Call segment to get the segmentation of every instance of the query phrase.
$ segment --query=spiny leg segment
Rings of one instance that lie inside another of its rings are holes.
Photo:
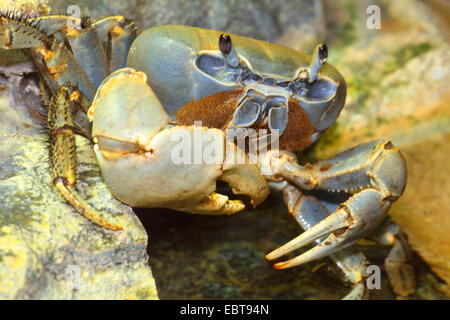
[[[104,228],[116,231],[122,229],[122,227],[108,221],[104,214],[100,213],[87,203],[79,194],[75,187],[76,179],[76,151],[75,136],[76,128],[74,123],[72,114],[74,110],[80,108],[80,92],[70,84],[59,89],[57,93],[52,97],[49,108],[48,117],[48,121],[51,167],[51,175],[54,184],[64,197],[78,212],[89,220]]]

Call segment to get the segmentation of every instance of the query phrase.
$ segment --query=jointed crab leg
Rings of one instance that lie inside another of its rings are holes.
[[[92,100],[95,94],[96,89],[109,73],[126,65],[127,54],[132,42],[136,36],[136,29],[133,21],[129,21],[119,16],[105,18],[91,24],[89,18],[80,19],[62,15],[35,17],[16,11],[0,11],[0,48],[11,49],[31,48],[31,55],[44,77],[53,94],[67,82],[74,83],[84,94],[88,99]]]
[[[28,24],[38,25],[40,29],[44,30],[47,36],[53,35],[58,40],[62,42],[70,43],[70,50],[75,56],[87,74],[93,85],[97,88],[103,79],[110,73],[126,66],[127,55],[132,42],[137,37],[137,32],[134,21],[130,21],[121,16],[111,16],[98,20],[91,24],[90,18],[81,18],[71,17],[64,15],[49,15],[51,16],[34,17],[28,18]]]
[[[344,191],[354,193],[347,201],[343,203],[328,217],[312,227],[296,238],[267,255],[267,259],[273,260],[326,235],[328,237],[312,249],[293,259],[275,264],[278,269],[288,268],[330,255],[354,243],[366,235],[382,222],[388,208],[403,192],[406,181],[406,166],[403,158],[398,150],[388,141],[375,141],[357,147],[344,152],[330,159],[303,167],[295,163],[295,159],[291,156],[286,154],[281,156],[275,163],[283,177],[305,190],[310,190],[314,188],[333,191]]]
[[[23,49],[28,48],[31,56],[42,75],[48,87],[53,95],[49,105],[48,124],[50,132],[50,152],[52,177],[55,185],[61,193],[77,210],[82,215],[97,224],[111,230],[119,230],[123,228],[107,221],[104,216],[93,208],[79,195],[74,186],[76,181],[75,172],[76,163],[74,134],[78,133],[90,138],[91,126],[85,114],[91,103],[97,88],[109,72],[110,68],[124,65],[127,51],[135,34],[134,23],[117,17],[106,27],[100,22],[94,28],[87,18],[79,19],[62,15],[35,17],[23,12],[13,10],[9,11],[0,10],[0,48],[11,49]],[[68,27],[69,18],[73,24],[72,28]],[[108,48],[110,55],[105,53],[104,47]],[[97,32],[101,29],[102,33]]]
[[[72,53],[93,86],[97,88],[101,82],[108,74],[108,63],[101,39],[95,29],[91,27],[90,20],[88,17],[82,19],[63,15],[49,15],[51,16],[31,17],[25,20],[29,24],[38,25],[41,30],[44,30],[46,36],[52,36],[58,41],[64,43],[65,48]]]
[[[66,199],[81,214],[91,221],[105,228],[112,230],[122,230],[121,226],[107,221],[103,214],[97,211],[93,208],[79,195],[74,186],[76,181],[76,175],[75,170],[76,166],[75,139],[75,135],[76,128],[72,116],[72,110],[76,109],[80,103],[80,93],[73,86],[67,86],[60,89],[57,94],[52,97],[49,108],[48,121],[50,145],[51,171],[53,182],[57,188]]]
[[[97,32],[104,45],[109,63],[108,68],[110,73],[111,73],[126,66],[126,63],[129,50],[133,41],[137,35],[137,30],[134,21],[129,21],[121,16],[111,16],[99,20],[92,24],[92,26]]]
[[[136,36],[136,29],[133,21],[128,21],[120,16],[115,16],[102,19],[91,25],[90,18],[76,19],[74,22],[80,27],[69,29],[67,27],[67,21],[58,31],[57,36],[62,37],[69,50],[71,51],[95,89],[99,86],[106,76],[117,69],[125,67],[127,55],[132,42]],[[51,22],[51,18],[46,17],[46,23]],[[66,17],[66,21],[73,18]]]
[[[86,74],[88,78],[94,87],[97,88],[103,80],[109,73],[108,62],[101,40],[95,29],[88,26],[86,28],[76,29],[71,29],[66,32],[65,35],[70,44],[70,48],[78,62]]]
[[[310,229],[315,225],[329,216],[330,213],[323,203],[313,196],[307,195],[301,192],[298,188],[289,183],[283,188],[282,192],[286,205],[287,203],[288,210],[303,229],[306,230]],[[360,252],[356,252],[353,248],[348,248],[331,255],[332,259],[345,276],[346,281],[349,281],[354,284],[352,291],[343,299],[361,299],[365,297],[366,293],[366,288],[362,280],[365,275],[368,262],[364,255]],[[315,241],[318,245],[324,239],[316,239]],[[277,263],[274,268],[278,268]]]
[[[384,265],[392,287],[393,291],[400,296],[407,296],[415,292],[415,279],[413,267],[409,263],[409,259],[411,254],[410,249],[398,226],[388,218],[384,222],[373,231],[367,238],[385,246],[392,246],[385,260]]]
[[[9,49],[21,49],[30,48],[31,55],[44,77],[50,90],[54,94],[67,82],[74,83],[91,100],[96,92],[94,87],[71,52],[64,43],[50,37],[45,28],[46,24],[50,25],[51,19],[41,22],[39,18],[31,18],[25,15],[15,11],[4,12],[0,10],[0,48]],[[61,19],[55,18],[56,26],[61,27]]]

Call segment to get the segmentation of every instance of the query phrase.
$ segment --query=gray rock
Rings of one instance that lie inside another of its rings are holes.
[[[278,1],[264,0],[260,1],[218,0],[156,0],[138,1],[134,0],[128,1],[103,1],[81,0],[76,2],[80,9],[82,14],[88,14],[96,19],[106,16],[118,14],[135,20],[140,31],[153,26],[168,24],[179,24],[219,30],[274,42],[297,46],[301,44],[307,44],[314,39],[315,41],[324,35],[325,28],[321,1],[311,0],[298,0],[294,1],[284,0]],[[74,3],[69,0],[49,0],[53,12],[66,12],[68,6]]]

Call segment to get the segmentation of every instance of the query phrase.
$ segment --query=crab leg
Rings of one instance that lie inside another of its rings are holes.
[[[406,240],[401,233],[398,226],[388,218],[367,237],[381,245],[392,246],[384,262],[386,272],[389,278],[393,290],[397,295],[405,297],[414,293],[415,289],[415,280],[413,267],[409,263],[411,252]]]
[[[0,47],[7,49],[17,49],[30,48],[31,55],[44,77],[53,94],[67,82],[74,83],[91,101],[94,97],[96,89],[110,72],[125,66],[128,52],[132,42],[136,36],[136,29],[133,21],[129,21],[120,16],[108,17],[91,24],[89,18],[78,18],[61,15],[56,15],[37,17],[31,17],[26,14],[15,11],[0,11]]]
[[[31,49],[30,54],[33,58],[43,77],[47,86],[53,95],[57,94],[60,88],[64,86],[76,85],[79,90],[80,102],[78,108],[74,109],[72,115],[77,129],[77,132],[90,139],[91,131],[91,125],[86,117],[86,113],[88,109],[95,90],[91,83],[72,54],[66,50],[62,44],[58,44],[55,40],[50,50],[43,47],[36,49]],[[44,97],[45,92],[42,92]]]
[[[121,16],[111,16],[98,20],[92,24],[102,41],[105,48],[109,63],[109,72],[113,72],[126,66],[126,63],[129,50],[133,41],[137,35],[137,30],[134,21],[130,21]]]
[[[128,52],[132,42],[136,36],[136,29],[133,21],[129,21],[121,16],[108,17],[97,21],[91,25],[89,18],[84,18],[80,19],[62,15],[29,18],[29,24],[38,25],[45,30],[47,35],[54,35],[55,38],[65,43],[79,64],[94,88],[97,88],[109,73],[125,66]],[[73,24],[73,28],[68,28],[68,20]]]
[[[42,73],[52,92],[56,93],[58,89],[63,86],[68,82],[75,84],[79,89],[89,100],[93,99],[96,90],[78,62],[71,52],[67,50],[64,44],[54,40],[52,44],[49,48],[42,47],[35,49],[31,49],[31,55]]]
[[[59,42],[64,42],[68,50],[72,52],[74,56],[86,74],[93,86],[97,88],[108,73],[108,61],[100,38],[97,32],[91,25],[89,17],[79,18],[63,15],[51,15],[47,16],[26,18],[25,22],[30,26],[34,26],[41,30],[45,30],[45,35],[55,37]]]
[[[99,86],[103,80],[109,73],[109,68],[107,58],[100,38],[95,29],[90,26],[88,21],[79,29],[69,29],[64,34],[70,45],[70,49],[73,53],[74,56],[86,74],[89,80],[96,89]]]
[[[390,206],[403,192],[406,181],[406,167],[405,162],[398,149],[393,146],[389,141],[375,141],[357,147],[344,152],[327,160],[303,167],[294,162],[294,158],[288,154],[281,155],[274,163],[283,177],[305,190],[318,189],[333,191],[345,191],[355,194],[337,208],[332,214],[286,244],[268,254],[266,259],[273,260],[326,235],[328,237],[312,249],[293,259],[275,264],[278,269],[289,268],[330,255],[356,242],[367,234],[380,224]]]
[[[283,197],[290,213],[304,230],[310,229],[315,225],[329,216],[330,213],[328,209],[323,203],[313,196],[307,195],[301,192],[298,188],[293,185],[288,183],[282,190]],[[353,290],[343,299],[363,299],[366,295],[366,288],[362,280],[363,280],[368,262],[364,255],[360,252],[355,252],[354,248],[347,248],[330,256],[337,266],[343,273],[346,280],[354,284]],[[324,238],[313,241],[319,244],[325,239]],[[279,268],[276,264],[274,268]]]
[[[63,86],[68,82],[76,84],[79,89],[91,100],[95,93],[95,88],[70,50],[69,51],[64,43],[52,38],[45,28],[47,25],[51,25],[52,18],[45,19],[29,17],[25,14],[14,11],[0,11],[0,48],[9,49],[23,49],[30,48],[31,55],[37,66],[44,76],[48,86],[54,95],[62,85]],[[55,28],[50,31],[54,32],[62,27],[62,20],[60,16],[55,16],[54,21]]]
[[[72,111],[77,108],[80,103],[80,93],[73,87],[62,87],[57,94],[52,97],[49,108],[48,118],[48,122],[50,145],[51,171],[53,182],[57,188],[65,198],[79,213],[98,225],[111,230],[122,230],[121,226],[108,221],[104,214],[97,211],[93,208],[79,195],[74,186],[76,182],[76,154],[75,135],[76,128],[72,116]]]

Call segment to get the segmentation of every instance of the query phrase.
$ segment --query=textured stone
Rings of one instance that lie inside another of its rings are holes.
[[[80,0],[75,3],[80,7],[82,14],[89,14],[95,19],[110,15],[119,14],[135,20],[137,25],[140,30],[154,26],[166,24],[174,24],[187,25],[219,30],[269,41],[297,46],[301,44],[309,45],[312,40],[316,40],[325,34],[322,5],[320,1],[311,0],[279,1],[264,0],[260,1],[218,0],[157,0],[139,1],[135,0],[127,1],[102,1]],[[69,0],[50,0],[50,4],[55,12],[66,12],[68,6],[74,3]]]
[[[110,218],[124,225],[124,231],[113,232],[97,227],[78,214],[70,205],[66,203],[53,186],[50,176],[45,122],[40,119],[45,112],[40,103],[40,94],[35,77],[28,74],[34,69],[29,62],[8,67],[0,67],[0,115],[0,193],[2,198],[0,202],[0,299],[157,299],[157,294],[146,251],[148,238],[145,230],[130,208],[113,199],[101,179],[90,142],[77,136],[78,162],[77,174],[80,179],[77,185],[82,195],[99,210],[106,210]]]

